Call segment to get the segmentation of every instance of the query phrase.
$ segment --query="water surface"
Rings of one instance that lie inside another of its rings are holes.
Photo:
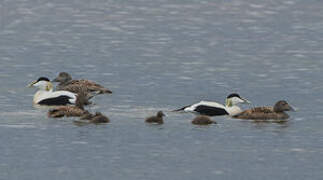
[[[183,1],[158,0],[152,1],[141,0],[137,1],[69,0],[54,1],[20,0],[0,1],[0,102],[0,179],[119,179],[256,179],[322,179],[323,143],[322,82],[323,2],[314,0],[268,1],[264,0],[200,1],[193,0]],[[76,78],[86,78],[99,82],[113,91],[113,95],[99,96],[94,99],[95,105],[89,108],[93,112],[100,111],[109,116],[111,123],[107,125],[93,125],[79,126],[72,122],[77,118],[47,119],[46,110],[33,108],[31,101],[35,90],[24,87],[31,81],[45,75],[52,80],[60,71],[66,71]],[[298,108],[298,112],[292,113],[287,124],[254,123],[247,121],[233,120],[228,117],[215,117],[217,125],[202,127],[190,125],[193,114],[173,113],[170,110],[204,99],[224,102],[225,97],[232,92],[237,92],[257,105],[271,105],[282,98]],[[155,114],[160,109],[167,114],[164,126],[147,125],[143,122],[145,117]]]

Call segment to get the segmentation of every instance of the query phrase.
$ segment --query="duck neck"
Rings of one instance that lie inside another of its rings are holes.
[[[235,105],[232,106],[226,106],[226,109],[225,109],[229,115],[230,116],[234,116],[242,112],[242,110],[240,109],[241,108]]]
[[[281,118],[280,116],[281,119],[285,119],[289,118],[289,116],[286,112],[282,111],[282,112],[277,113],[280,114]]]
[[[232,107],[233,105],[232,101],[230,99],[226,99],[225,105],[227,106],[225,107]]]
[[[52,90],[46,91],[48,90],[43,89],[39,89],[35,94],[33,98],[33,102],[37,104],[39,102],[43,99],[48,96],[48,94],[52,92]]]
[[[64,86],[68,84],[71,80],[66,80],[64,81],[59,83],[58,85],[60,86]]]

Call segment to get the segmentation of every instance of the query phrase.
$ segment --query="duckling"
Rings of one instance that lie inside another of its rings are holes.
[[[204,115],[201,115],[197,116],[193,119],[192,124],[199,125],[206,125],[213,124],[217,124],[217,123],[209,118],[209,116]]]
[[[71,75],[66,72],[60,72],[58,76],[52,81],[57,82],[59,82],[58,86],[55,88],[58,90],[62,90],[69,91],[75,93],[83,92],[87,92],[94,96],[98,94],[103,94],[107,93],[108,94],[113,93],[110,90],[92,81],[83,79],[79,80],[72,80],[72,79]]]
[[[87,99],[84,94],[80,94],[79,96],[78,94],[76,101],[75,106],[58,106],[53,108],[48,111],[48,117],[53,118],[58,118],[66,116],[67,117],[77,117],[82,116],[89,113],[88,111],[84,110],[84,103],[87,102]]]
[[[288,119],[289,117],[289,115],[284,111],[295,111],[293,107],[288,104],[285,100],[280,100],[273,106],[275,107],[257,107],[247,110],[244,111],[234,116],[233,117],[233,118],[242,119],[250,119],[257,120],[261,119],[262,120],[266,120],[270,119],[277,120]]]
[[[251,102],[246,99],[241,97],[239,94],[234,93],[227,96],[225,106],[219,103],[210,101],[201,101],[197,103],[183,107],[179,109],[173,110],[176,111],[181,111],[194,113],[202,115],[212,116],[216,116],[225,115],[233,116],[243,111],[237,105],[240,103],[246,103],[251,104],[249,103]]]
[[[109,123],[110,121],[108,117],[103,115],[101,112],[97,112],[93,115],[94,114],[87,113],[80,117],[82,118],[79,119],[84,120],[90,120],[87,122],[96,124],[103,123]]]
[[[165,116],[165,115],[162,111],[158,111],[156,116],[152,116],[145,119],[145,122],[148,123],[154,123],[161,124],[165,123],[163,121],[163,116]]]
[[[96,112],[96,115],[95,113],[94,118],[93,116],[90,120],[91,123],[99,124],[97,123],[109,123],[110,121],[108,117],[103,115],[101,112]]]

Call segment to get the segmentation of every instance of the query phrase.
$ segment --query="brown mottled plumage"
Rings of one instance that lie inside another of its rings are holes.
[[[58,118],[66,116],[66,117],[81,116],[90,112],[84,110],[84,105],[86,101],[87,103],[87,99],[84,94],[79,94],[77,97],[75,104],[75,106],[58,106],[48,111],[48,117],[54,118]]]
[[[152,123],[163,124],[163,116],[165,116],[163,112],[162,111],[158,111],[156,116],[153,116],[146,118],[145,122],[148,123]]]
[[[110,121],[108,117],[103,115],[101,112],[96,112],[94,115],[89,113],[83,115],[83,117],[82,115],[80,119],[83,120],[89,120],[89,123],[95,123],[93,124],[104,123],[109,123]]]
[[[199,125],[203,125],[216,124],[216,122],[210,119],[209,116],[204,115],[200,115],[198,116],[197,116],[193,119],[192,124]]]
[[[59,82],[58,86],[55,88],[58,90],[64,90],[76,93],[78,94],[80,92],[86,92],[91,94],[92,95],[108,93],[109,94],[113,92],[110,90],[92,81],[83,79],[79,80],[72,80],[72,78],[68,73],[64,72],[60,72],[58,76],[52,81],[57,82]]]
[[[58,118],[66,116],[67,117],[78,117],[83,115],[87,113],[87,111],[81,109],[75,106],[59,106],[53,109],[50,109],[48,112],[48,117],[54,118]]]
[[[249,119],[260,120],[258,119],[265,120],[272,119],[276,120],[283,119],[288,119],[289,117],[289,115],[283,111],[294,111],[294,110],[286,101],[282,100],[280,101],[279,101],[273,106],[275,107],[258,107],[243,111],[237,115],[233,116],[233,118],[244,119]]]

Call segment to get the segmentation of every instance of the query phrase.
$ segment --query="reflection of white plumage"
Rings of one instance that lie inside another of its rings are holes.
[[[54,106],[61,105],[75,104],[77,98],[75,94],[67,91],[53,91],[53,86],[47,77],[41,77],[36,81],[34,81],[27,86],[32,87],[36,87],[39,89],[35,94],[33,99],[33,103],[35,104],[42,105]]]
[[[196,113],[204,115],[212,116],[227,115],[233,116],[243,111],[237,106],[237,104],[242,103],[250,103],[249,101],[243,98],[239,95],[235,93],[234,93],[227,96],[226,100],[226,104],[225,106],[216,102],[206,101],[201,101],[198,103],[193,104],[176,110],[174,111],[182,111]]]

